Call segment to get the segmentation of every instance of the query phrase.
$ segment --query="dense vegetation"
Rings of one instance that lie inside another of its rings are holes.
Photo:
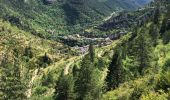
[[[0,0],[0,11],[2,12],[0,15],[0,100],[55,100],[155,100],[170,100],[170,0],[155,0],[143,8],[133,11],[131,10],[139,7],[149,1],[145,0],[130,0],[119,1],[117,0],[86,0],[88,1],[80,0],[36,0]],[[103,20],[102,19],[114,11],[121,13],[116,13],[109,17]],[[121,9],[128,9],[128,11],[121,11]]]
[[[85,1],[81,0],[76,1],[72,0],[53,0],[50,2],[51,0],[18,0],[12,0],[5,1],[7,0],[1,0],[0,3],[1,7],[0,11],[1,11],[0,17],[23,29],[41,37],[50,38],[52,38],[52,35],[55,37],[59,34],[67,34],[80,32],[81,28],[86,26],[92,24],[92,22],[96,22],[102,20],[103,17],[107,16],[118,8],[122,9],[126,9],[130,7],[130,9],[133,9],[138,7],[139,5],[135,3],[128,2],[128,0],[124,1],[124,2],[108,0],[104,1],[89,0]]]

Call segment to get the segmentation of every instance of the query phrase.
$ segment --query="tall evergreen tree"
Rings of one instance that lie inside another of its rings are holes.
[[[74,90],[74,82],[75,82],[72,74],[67,74],[69,75],[61,75],[56,85],[55,97],[53,98],[56,100],[75,100],[76,96]]]
[[[170,31],[168,31],[164,33],[163,36],[163,42],[164,44],[168,44],[170,41]]]
[[[22,81],[20,65],[19,59],[19,55],[18,52],[15,51],[13,64],[11,60],[10,62],[9,59],[8,55],[5,55],[1,63],[0,70],[1,68],[1,72],[0,81],[1,81],[0,86],[0,95],[1,93],[0,99],[5,100],[22,100],[26,99],[26,94],[25,96],[26,89],[23,81]]]
[[[17,100],[21,100],[26,99],[26,94],[25,96],[26,90],[26,85],[24,81],[22,80],[21,69],[21,64],[20,66],[21,63],[19,59],[20,57],[18,49],[15,49],[13,50],[14,54],[14,59],[13,72],[13,76],[14,80],[13,81],[13,85],[15,89],[14,92],[15,90],[15,95],[17,99]]]
[[[154,13],[154,17],[153,20],[154,24],[159,24],[159,20],[160,14],[159,6],[158,5]]]
[[[150,29],[149,32],[150,35],[154,46],[156,46],[158,43],[159,36],[160,36],[157,25],[152,24]]]
[[[166,31],[166,24],[167,20],[168,19],[164,18],[161,25],[161,30],[160,28],[161,37]]]
[[[112,89],[114,89],[119,86],[119,84],[123,82],[124,81],[124,77],[123,73],[124,75],[124,70],[122,66],[122,52],[121,54],[122,50],[121,52],[121,47],[118,47],[118,49],[116,49],[112,59],[112,61],[110,65],[108,71],[109,69],[108,74],[106,78],[107,88],[108,91]]]
[[[89,46],[89,51],[90,59],[93,63],[94,62],[94,58],[95,54],[93,44],[91,42]]]
[[[134,56],[133,54],[135,60],[137,61],[138,65],[139,73],[142,74],[144,68],[150,66],[151,55],[152,51],[152,43],[149,35],[145,32],[144,33],[144,29],[142,29],[140,33],[139,31],[138,37],[135,39],[133,47]]]
[[[102,90],[103,84],[101,80],[101,76],[100,72],[94,65],[91,61],[89,53],[88,55],[86,55],[83,59],[81,63],[81,70],[80,68],[79,73],[78,77],[79,76],[76,82],[76,90],[78,94],[78,100],[99,100],[101,97]]]
[[[78,91],[79,97],[80,99],[83,100],[83,99],[88,92],[90,87],[89,88],[90,84],[89,82],[92,76],[91,74],[93,69],[92,62],[91,63],[89,55],[86,55],[83,59],[81,63],[81,68],[79,72],[79,77],[77,81],[76,82],[77,86],[76,84],[77,88],[77,93]]]

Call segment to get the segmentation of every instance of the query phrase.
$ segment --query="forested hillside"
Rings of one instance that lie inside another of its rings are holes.
[[[0,100],[170,100],[170,0],[155,0],[151,2],[151,0],[1,0],[0,3]]]
[[[23,29],[37,35],[41,37],[45,36],[47,38],[52,38],[51,33],[55,33],[55,37],[59,34],[68,34],[73,33],[80,32],[79,30],[88,25],[100,21],[105,17],[110,15],[111,13],[115,11],[119,11],[123,9],[130,10],[134,9],[140,6],[138,3],[133,3],[134,1],[130,2],[126,0],[122,2],[115,0],[108,0],[104,1],[100,0],[99,1],[93,0],[80,0],[76,1],[72,0],[2,0],[0,1],[1,13],[0,15],[4,20],[9,21],[22,29]]]

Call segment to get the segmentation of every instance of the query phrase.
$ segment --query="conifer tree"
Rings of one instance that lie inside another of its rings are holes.
[[[79,73],[78,77],[79,76],[76,82],[76,91],[78,95],[78,100],[99,100],[101,97],[102,90],[103,86],[103,84],[101,80],[101,75],[99,69],[95,67],[94,63],[91,62],[90,56],[88,53],[83,59],[81,63],[81,70],[80,68]]]
[[[159,6],[158,6],[155,11],[153,20],[154,24],[159,24],[159,20],[160,14]]]
[[[119,84],[123,82],[124,80],[124,70],[122,66],[122,52],[121,54],[122,50],[121,52],[121,47],[118,47],[118,49],[116,49],[112,59],[112,61],[110,65],[108,71],[109,69],[108,74],[106,78],[107,88],[108,91],[112,89],[114,89],[119,86]]]
[[[158,44],[158,40],[160,35],[158,29],[158,27],[156,25],[152,24],[150,29],[149,32],[150,35],[154,46],[156,46]]]
[[[0,99],[5,100],[22,100],[26,99],[26,94],[25,96],[26,89],[23,81],[22,81],[20,65],[19,58],[19,53],[14,50],[15,51],[14,54],[15,55],[14,58],[14,62],[9,61],[9,56],[7,55],[5,55],[0,66],[1,71],[0,82],[1,80],[0,87],[0,95],[1,93]]]
[[[168,19],[164,18],[161,25],[161,30],[160,28],[161,37],[166,31],[166,24],[167,20]]]
[[[134,55],[136,62],[137,60],[138,65],[139,73],[142,74],[144,68],[149,67],[150,65],[151,56],[152,50],[152,43],[149,36],[146,32],[145,33],[143,28],[141,32],[140,31],[137,38],[135,39],[133,49],[134,54],[133,57]]]
[[[168,31],[164,33],[163,36],[163,42],[164,44],[168,44],[170,41],[170,31]]]
[[[75,100],[76,96],[74,90],[74,82],[75,82],[72,74],[64,75],[62,73],[56,85],[55,95],[54,99],[57,100]]]
[[[73,67],[72,71],[74,79],[77,78],[78,78],[78,72],[79,70],[78,65],[75,64]]]
[[[89,51],[90,59],[93,63],[94,62],[94,58],[95,54],[93,44],[91,42],[89,46]]]
[[[28,56],[26,57],[31,58],[33,57],[33,54],[31,46],[25,48],[24,56]]]
[[[14,92],[15,90],[15,95],[17,100],[21,100],[26,99],[26,95],[25,94],[26,90],[26,86],[22,79],[21,72],[21,68],[20,63],[21,63],[19,59],[20,58],[19,51],[16,49],[14,49],[14,59],[13,72],[13,76],[14,80],[13,81],[13,85],[15,89]]]

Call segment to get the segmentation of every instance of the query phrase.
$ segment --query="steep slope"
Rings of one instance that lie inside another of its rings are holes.
[[[1,17],[0,22],[0,55],[6,53],[6,48],[11,49],[17,48],[23,57],[20,59],[24,71],[30,70],[24,74],[30,76],[26,80],[28,84],[28,91],[27,96],[32,100],[45,100],[49,99],[51,100],[54,94],[55,83],[58,79],[59,75],[61,74],[63,69],[65,74],[69,74],[74,64],[81,61],[83,56],[74,56],[78,54],[74,52],[73,53],[72,49],[64,44],[55,41],[57,36],[61,34],[78,33],[83,26],[87,26],[91,23],[102,20],[106,16],[114,11],[117,11],[125,9],[132,10],[136,8],[142,6],[133,0],[126,0],[122,1],[118,0],[102,0],[98,1],[92,0],[81,2],[60,2],[56,0],[0,0],[0,16]],[[97,48],[96,53],[100,59],[109,53],[109,54],[116,45],[121,44],[122,41],[127,38],[123,38],[112,43],[111,45],[105,46],[102,48]],[[80,37],[76,35],[78,37],[84,42]],[[47,59],[47,62],[43,59]],[[54,39],[52,40],[47,40],[49,39]],[[84,8],[82,7],[87,6]]]
[[[61,1],[55,0],[5,0],[1,0],[0,2],[1,12],[0,17],[12,23],[25,30],[32,32],[32,33],[40,36],[41,37],[52,38],[52,34],[54,38],[57,34],[67,34],[72,33],[81,29],[82,27],[90,25],[93,23],[96,23],[96,21],[102,21],[103,17],[107,16],[114,11],[119,11],[124,9],[129,10],[133,10],[136,8],[141,6],[142,5],[133,0],[126,0],[122,1],[118,0],[85,0],[87,1],[81,0],[76,1],[72,0]]]
[[[50,40],[43,39],[33,35],[30,33],[19,29],[15,26],[12,25],[8,22],[0,20],[0,64],[5,54],[10,54],[9,60],[10,59],[12,59],[13,55],[12,53],[14,49],[18,50],[19,53],[21,57],[19,59],[22,66],[22,71],[21,69],[22,75],[22,77],[26,83],[27,87],[26,86],[27,94],[26,92],[27,97],[32,97],[32,95],[35,91],[34,89],[38,87],[39,84],[41,84],[42,80],[40,80],[40,82],[35,79],[40,78],[42,77],[39,77],[48,73],[48,71],[52,72],[55,71],[55,79],[53,80],[57,80],[58,77],[64,68],[67,63],[67,60],[73,57],[74,58],[72,50],[67,46],[58,42]],[[44,59],[44,57],[48,59],[47,63]],[[35,86],[35,83],[38,83],[38,85]],[[0,74],[1,76],[1,72]]]

